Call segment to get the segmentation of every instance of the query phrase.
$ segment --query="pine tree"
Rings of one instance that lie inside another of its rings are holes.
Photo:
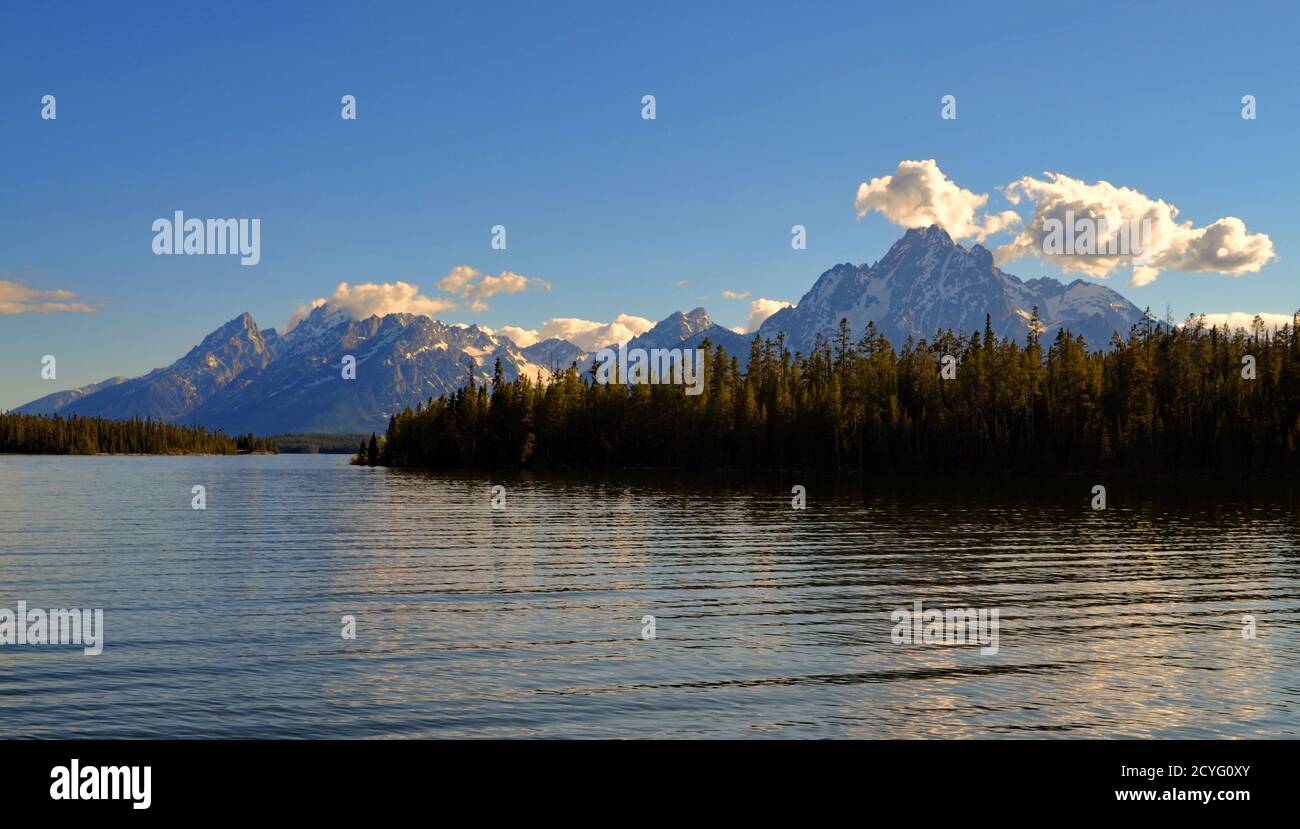
[[[871,323],[854,346],[845,322],[831,341],[820,340],[808,355],[789,353],[782,338],[750,341],[748,367],[707,343],[704,394],[690,398],[673,385],[597,384],[571,366],[543,384],[524,377],[508,382],[494,369],[492,383],[479,385],[470,374],[463,389],[392,417],[382,447],[372,442],[365,452],[368,462],[404,466],[482,467],[499,466],[655,466],[685,468],[813,469],[866,472],[956,471],[1075,472],[1106,470],[1295,474],[1300,458],[1300,339],[1291,325],[1275,333],[1208,327],[1195,317],[1177,330],[1146,317],[1124,337],[1115,335],[1107,352],[1089,351],[1084,340],[1060,329],[1045,349],[1036,308],[1023,345],[995,334],[987,317],[983,331],[964,336],[941,330],[930,341],[909,339],[896,350]],[[959,357],[956,380],[940,380],[938,366],[944,354]],[[1257,362],[1257,379],[1242,381],[1240,359],[1248,352]]]

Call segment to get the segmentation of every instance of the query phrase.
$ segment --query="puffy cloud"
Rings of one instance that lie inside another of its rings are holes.
[[[744,333],[756,331],[767,318],[782,308],[794,305],[788,301],[759,298],[751,302],[749,314]]]
[[[539,331],[531,330],[515,326],[504,326],[496,330],[494,333],[506,336],[521,347],[526,347],[534,344],[540,341]]]
[[[608,345],[625,342],[653,327],[655,323],[648,319],[620,313],[612,322],[603,323],[574,318],[554,318],[544,321],[540,329],[525,329],[513,326],[507,326],[499,329],[499,333],[505,334],[523,348],[545,339],[556,338],[567,340],[588,351],[593,351]]]
[[[1021,220],[1013,210],[991,215],[983,212],[989,196],[963,189],[947,178],[934,159],[918,161],[901,161],[894,173],[859,184],[855,202],[858,219],[875,209],[894,223],[906,228],[922,228],[934,224],[941,226],[955,239],[971,238],[980,243],[991,235],[1009,229]]]
[[[544,322],[541,331],[541,340],[555,337],[568,340],[587,350],[593,350],[616,343],[622,343],[652,328],[655,324],[652,320],[627,314],[621,314],[609,323],[600,323],[572,318],[552,318]]]
[[[346,282],[340,282],[331,297],[317,299],[310,303],[299,306],[290,317],[284,328],[285,333],[291,330],[315,308],[325,305],[331,310],[341,311],[353,319],[364,319],[374,315],[382,316],[392,313],[406,313],[432,316],[440,312],[456,308],[456,304],[450,301],[420,295],[418,286],[400,281],[388,283],[368,283],[351,286]]]
[[[749,298],[750,294],[748,291],[739,292],[730,290],[724,290],[721,294],[723,298],[731,300],[743,300]]]
[[[1131,189],[1100,181],[1090,184],[1060,173],[1047,172],[1042,179],[1026,176],[1006,186],[1005,195],[1014,206],[1025,200],[1033,204],[1033,217],[1021,227],[1015,239],[994,251],[998,263],[1006,263],[1030,254],[1052,262],[1064,270],[1103,278],[1122,267],[1133,267],[1133,285],[1149,285],[1164,269],[1239,275],[1257,271],[1275,257],[1272,241],[1266,234],[1249,232],[1242,220],[1230,216],[1201,227],[1179,220],[1179,208]],[[875,209],[900,226],[911,228],[938,224],[956,239],[971,238],[980,243],[995,233],[1014,229],[1022,220],[1013,210],[990,215],[984,211],[989,196],[965,190],[947,178],[933,160],[900,162],[895,173],[860,184],[855,203],[859,219]],[[1149,229],[1129,253],[1047,253],[1047,242],[1056,221],[1067,225],[1067,213],[1096,227],[1105,220],[1106,239],[1119,239],[1118,228],[1127,223]]]
[[[1259,270],[1275,256],[1269,236],[1249,233],[1241,219],[1229,216],[1197,229],[1190,221],[1178,221],[1179,209],[1163,200],[1151,198],[1131,188],[1115,186],[1103,180],[1092,184],[1058,173],[1046,172],[1043,179],[1025,176],[1005,188],[1007,198],[1015,205],[1023,198],[1033,203],[1034,214],[1014,240],[994,251],[998,263],[1006,263],[1030,254],[1057,265],[1064,271],[1105,278],[1119,268],[1133,266],[1132,285],[1140,286],[1152,283],[1163,269],[1238,275]],[[1071,233],[1066,212],[1071,212],[1076,223],[1085,219],[1095,227],[1104,219],[1108,237],[1117,239],[1116,230],[1126,221],[1145,229],[1137,234],[1140,247],[1130,247],[1130,252],[1141,256],[1091,253],[1083,254],[1046,253],[1045,245],[1053,225],[1043,225],[1049,219],[1066,234]]]
[[[1291,314],[1265,313],[1254,314],[1245,312],[1204,313],[1205,322],[1207,326],[1227,327],[1233,330],[1240,328],[1250,331],[1253,327],[1255,316],[1260,317],[1267,329],[1277,329],[1293,323],[1293,318]]]
[[[326,304],[325,298],[319,298],[309,303],[300,304],[290,315],[282,329],[282,333],[286,334],[292,330],[316,308]]]
[[[15,315],[27,313],[39,313],[43,314],[67,312],[92,313],[100,310],[100,306],[78,301],[77,293],[63,289],[45,290],[36,290],[16,281],[0,280],[0,315]]]
[[[678,287],[684,287],[688,285],[688,280],[684,279],[678,279],[673,283]]]
[[[528,277],[505,270],[497,276],[486,275],[477,269],[466,265],[460,265],[453,268],[438,284],[439,290],[458,296],[470,303],[469,307],[474,311],[480,312],[489,309],[484,300],[502,294],[513,294],[525,291],[530,285],[549,290],[551,286],[544,280]]]

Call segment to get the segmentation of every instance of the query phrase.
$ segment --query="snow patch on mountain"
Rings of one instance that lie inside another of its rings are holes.
[[[1142,318],[1142,312],[1116,292],[1098,284],[1077,280],[1066,285],[1046,277],[1026,282],[995,267],[991,251],[978,244],[968,248],[956,244],[941,227],[908,230],[875,265],[840,264],[823,273],[795,307],[775,312],[758,330],[765,339],[785,333],[787,347],[808,354],[819,335],[829,340],[838,329],[841,319],[847,319],[853,336],[858,337],[872,321],[896,347],[908,340],[932,339],[938,331],[949,329],[961,334],[982,330],[987,318],[997,335],[1022,339],[1028,334],[1033,308],[1037,307],[1044,336],[1051,338],[1061,327],[1084,337],[1093,348],[1106,348],[1114,331],[1124,334]]]

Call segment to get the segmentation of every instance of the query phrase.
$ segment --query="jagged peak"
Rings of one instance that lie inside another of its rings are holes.
[[[944,228],[937,224],[932,224],[923,228],[909,228],[900,241],[912,241],[921,240],[931,243],[945,244],[950,246],[955,244],[952,238]]]
[[[199,347],[212,345],[245,334],[256,337],[261,336],[256,323],[249,312],[245,312],[225,323],[205,337]]]
[[[683,325],[691,328],[713,324],[706,309],[702,307],[697,307],[688,312],[679,310],[673,312],[657,323],[651,330],[661,330],[665,327]]]
[[[230,328],[239,327],[248,330],[254,330],[258,327],[250,313],[246,311],[226,323],[222,328]]]
[[[955,244],[946,231],[938,225],[931,225],[926,228],[912,228],[907,230],[902,237],[893,243],[885,255],[876,265],[920,257],[929,254],[942,254],[954,249],[966,250]]]

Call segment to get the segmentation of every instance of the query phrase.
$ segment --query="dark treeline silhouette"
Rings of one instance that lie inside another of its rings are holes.
[[[753,340],[747,372],[720,350],[708,348],[704,393],[688,397],[679,385],[596,384],[572,366],[545,385],[523,378],[506,383],[498,366],[491,388],[471,381],[463,389],[392,417],[383,446],[367,445],[361,462],[407,467],[638,467],[885,472],[965,472],[1071,473],[1098,470],[1163,473],[1294,474],[1300,437],[1300,339],[1292,325],[1270,334],[1258,319],[1251,332],[1213,328],[1196,318],[1173,330],[1148,317],[1125,338],[1114,334],[1110,350],[1089,352],[1084,341],[1062,331],[1048,344],[1031,332],[1023,344],[985,332],[961,336],[942,331],[933,341],[907,342],[897,352],[872,324],[855,343],[844,321],[832,341],[820,341],[808,356],[792,354],[778,341]],[[955,379],[940,378],[944,354],[958,358]],[[1242,377],[1246,356],[1254,357],[1254,380]]]
[[[372,432],[368,443],[362,439],[357,452],[352,459],[353,464],[370,465],[380,465],[384,463],[377,435]],[[498,360],[497,369],[499,375],[500,367]]]
[[[221,432],[212,433],[201,427],[174,425],[148,419],[113,420],[96,417],[67,417],[11,413],[0,413],[0,453],[56,454],[233,454],[244,452],[277,452],[274,442],[249,434],[231,438]]]
[[[289,454],[354,454],[358,444],[363,435],[350,433],[304,433],[300,434],[279,434],[265,438],[274,444],[280,453]]]

